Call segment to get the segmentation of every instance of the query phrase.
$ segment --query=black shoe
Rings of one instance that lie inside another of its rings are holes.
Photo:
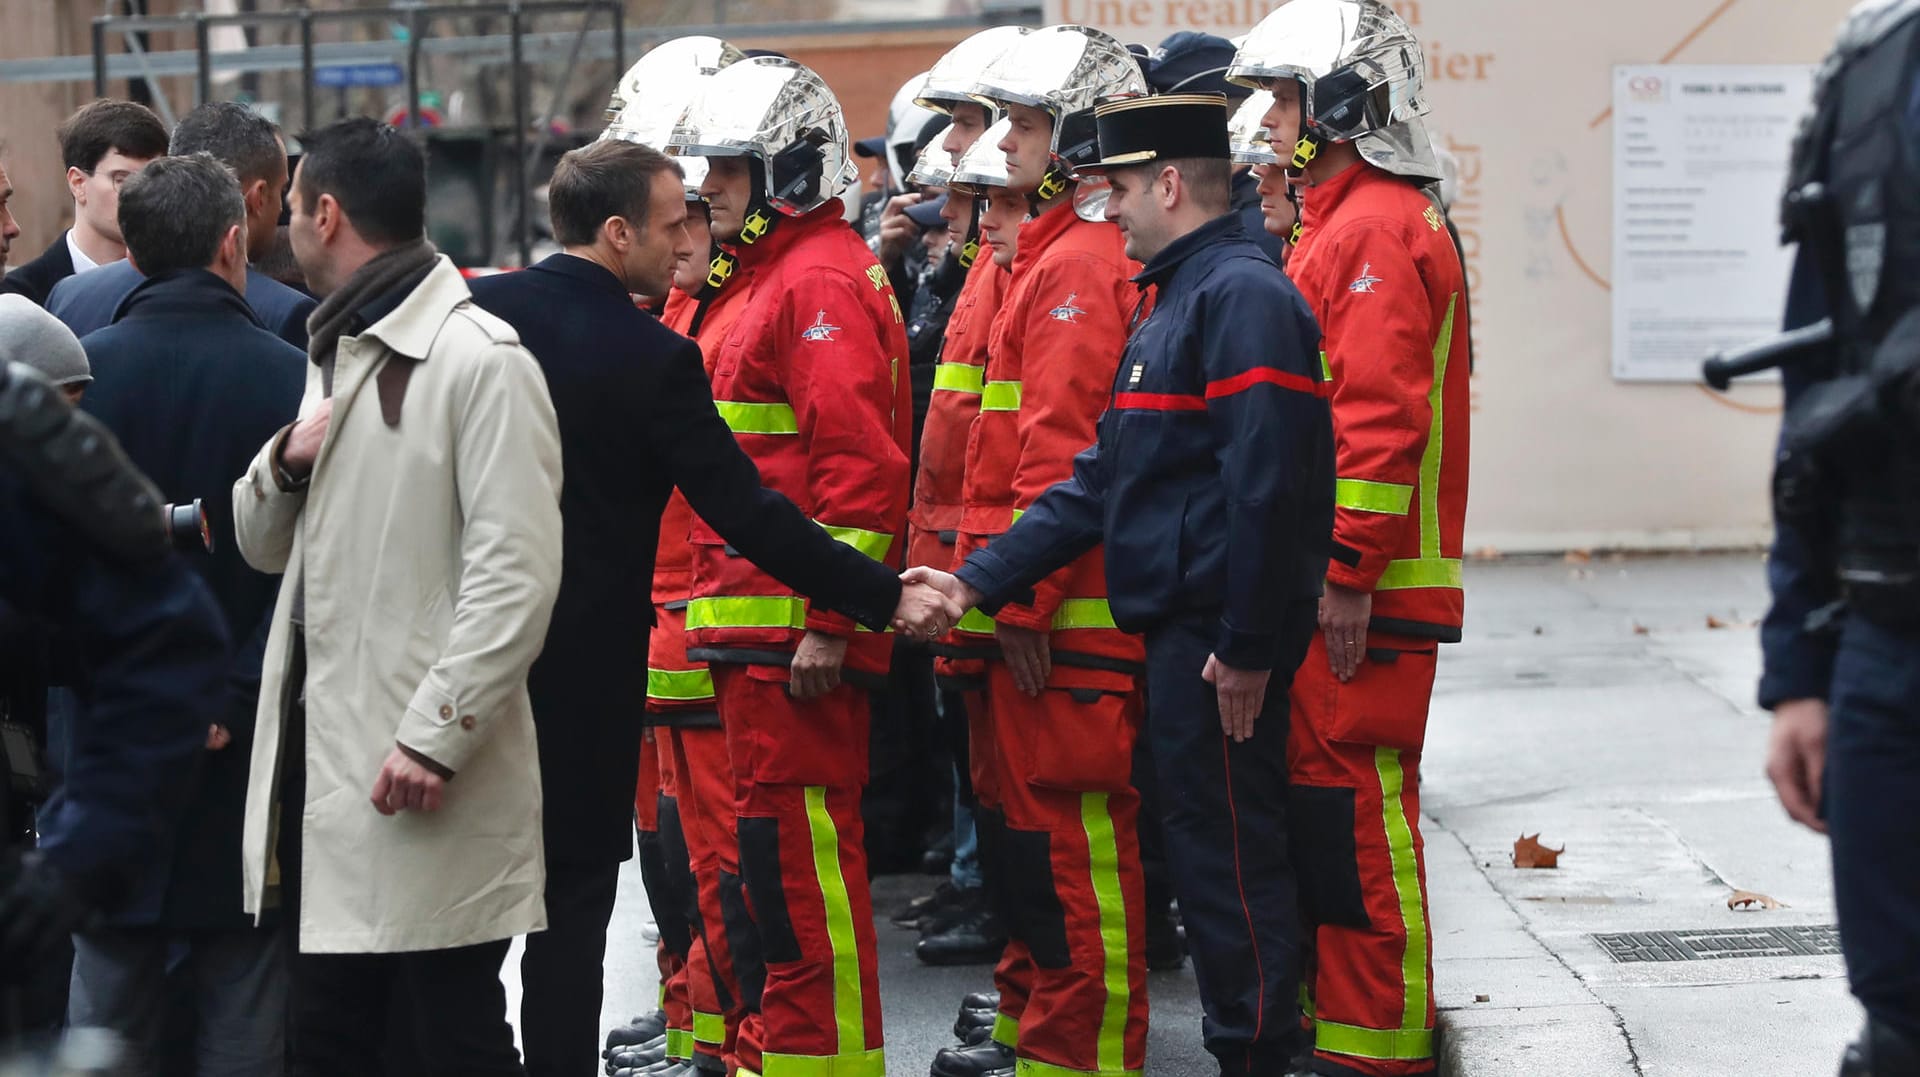
[[[930,917],[949,915],[965,907],[970,898],[968,894],[977,892],[962,889],[953,885],[950,881],[943,881],[930,893],[914,899],[903,909],[891,918],[891,922],[899,927],[921,928]]]
[[[997,1011],[1001,1001],[1001,994],[997,991],[971,992],[963,998],[961,1006],[963,1010],[982,1010]]]
[[[916,954],[923,963],[939,966],[982,964],[991,965],[998,961],[1007,943],[1007,932],[991,910],[982,907],[938,932],[924,933],[916,945]]]
[[[996,1041],[988,1040],[980,1044],[955,1048],[943,1048],[936,1054],[930,1068],[930,1077],[1010,1077],[1015,1073],[1016,1061],[1014,1050]]]
[[[1170,916],[1163,913],[1158,915],[1148,914],[1144,928],[1145,940],[1145,961],[1148,969],[1155,972],[1174,971],[1184,967],[1187,957],[1186,943],[1183,935]]]
[[[1920,1045],[1886,1025],[1869,1020],[1860,1037],[1848,1047],[1841,1064],[1840,1077],[1907,1077],[1920,1072]]]
[[[997,1012],[992,1010],[963,1009],[959,1013],[953,1028],[954,1035],[963,1043],[977,1042],[973,1035],[976,1031],[984,1029],[989,1035],[997,1019]]]
[[[645,1068],[625,1069],[616,1071],[611,1077],[694,1077],[695,1071],[691,1063],[683,1060],[663,1060],[662,1062]]]
[[[657,1010],[651,1013],[635,1016],[625,1025],[617,1027],[607,1034],[603,1059],[608,1058],[617,1050],[646,1043],[664,1036],[667,1020],[663,1010]]]
[[[952,831],[949,827],[942,836],[921,855],[921,869],[925,874],[937,876],[945,875],[950,872],[954,856],[954,841]]]
[[[610,1075],[621,1069],[641,1069],[659,1064],[666,1058],[666,1039],[664,1035],[640,1045],[615,1050],[607,1059],[606,1072]]]
[[[980,887],[954,889],[954,901],[945,908],[931,912],[920,921],[919,928],[923,936],[943,933],[964,921],[986,912],[989,908],[984,890]]]

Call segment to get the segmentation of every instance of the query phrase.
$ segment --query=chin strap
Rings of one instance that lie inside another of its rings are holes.
[[[959,265],[964,269],[970,269],[976,260],[981,250],[981,245],[979,240],[981,208],[979,199],[975,198],[972,202],[969,224],[957,257]]]
[[[1304,231],[1303,220],[1303,200],[1296,188],[1290,184],[1286,186],[1285,196],[1294,209],[1295,213],[1295,220],[1286,240],[1289,246],[1297,246],[1301,239]]]
[[[1056,158],[1056,163],[1051,163],[1032,195],[1040,203],[1051,201],[1068,191],[1072,182],[1064,168],[1059,165]]]
[[[1297,173],[1305,169],[1317,157],[1323,142],[1317,135],[1309,133],[1303,135],[1296,143],[1290,165],[1291,170]]]

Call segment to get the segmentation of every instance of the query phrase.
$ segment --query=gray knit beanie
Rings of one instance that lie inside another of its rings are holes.
[[[0,295],[0,361],[19,362],[35,369],[59,386],[83,385],[92,381],[88,357],[75,335],[60,321],[23,295]]]

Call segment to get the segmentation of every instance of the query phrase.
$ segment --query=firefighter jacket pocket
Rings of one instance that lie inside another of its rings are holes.
[[[1371,646],[1352,679],[1344,684],[1330,676],[1325,679],[1326,711],[1331,717],[1327,734],[1330,740],[1416,752],[1422,750],[1435,674],[1436,649],[1401,649]]]
[[[738,696],[723,703],[725,721],[731,728],[737,721],[749,744],[751,775],[740,775],[760,784],[843,786],[866,783],[868,762],[868,699],[866,691],[845,683],[822,697],[799,700],[789,693],[790,670],[780,666],[746,665]]]
[[[1119,792],[1130,788],[1133,747],[1138,728],[1137,694],[1074,688],[1045,690],[1035,703],[1023,728],[1002,739],[1021,754],[1020,768],[1031,785],[1070,792]]]

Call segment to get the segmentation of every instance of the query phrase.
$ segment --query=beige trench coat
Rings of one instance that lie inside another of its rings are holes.
[[[446,949],[519,935],[545,927],[540,779],[525,676],[541,648],[561,574],[560,453],[555,415],[542,374],[509,325],[476,307],[459,272],[443,256],[420,285],[384,319],[338,345],[330,428],[305,491],[284,492],[274,479],[273,444],[266,445],[234,488],[236,532],[244,558],[259,571],[284,574],[267,645],[244,826],[244,906],[258,916],[269,879],[291,646],[291,599],[304,568],[308,714],[299,941],[303,952],[350,953]],[[454,770],[438,812],[380,815],[369,798],[381,765],[397,741]],[[397,426],[386,424],[375,376],[384,364],[415,361]],[[300,415],[311,414],[323,399],[319,370],[311,365]]]

